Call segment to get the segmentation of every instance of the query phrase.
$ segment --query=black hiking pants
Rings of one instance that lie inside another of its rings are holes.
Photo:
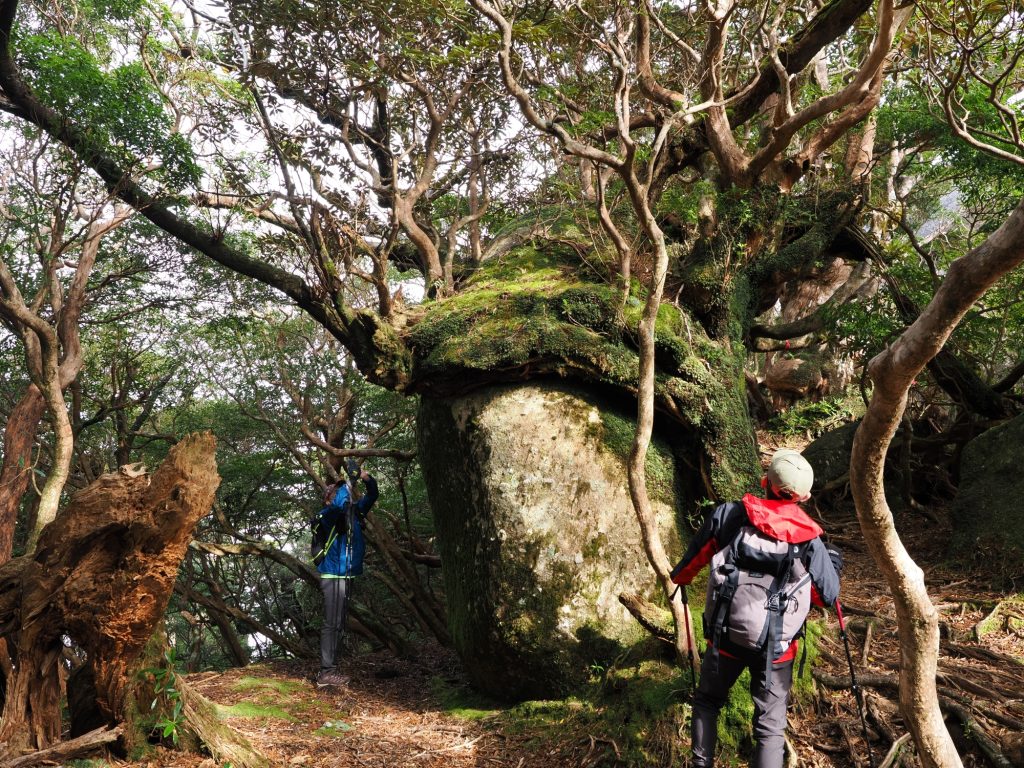
[[[324,601],[324,614],[320,640],[321,670],[331,669],[335,667],[338,642],[344,634],[348,600],[350,595],[352,578],[332,578],[321,575],[320,584]]]
[[[787,723],[787,704],[793,676],[793,660],[773,666],[770,678],[766,680],[765,659],[759,656],[743,660],[719,654],[718,670],[712,674],[708,671],[710,650],[704,655],[699,686],[693,702],[692,731],[692,768],[713,768],[716,742],[718,714],[728,697],[730,690],[744,669],[750,668],[750,692],[754,705],[753,730],[756,746],[750,768],[782,768],[784,761],[784,734]]]

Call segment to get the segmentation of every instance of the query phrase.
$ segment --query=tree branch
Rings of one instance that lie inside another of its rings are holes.
[[[36,126],[66,146],[102,179],[110,191],[162,230],[223,266],[281,291],[334,335],[351,351],[361,371],[373,381],[398,389],[406,384],[408,352],[391,328],[369,312],[356,310],[313,289],[293,273],[252,257],[232,247],[218,234],[207,232],[172,212],[168,203],[152,196],[123,168],[101,148],[96,146],[85,130],[38,100],[25,83],[12,58],[11,33],[18,7],[18,0],[1,0],[0,5],[0,87],[7,99],[23,111],[25,120]],[[398,352],[397,356],[383,352],[374,339],[376,333],[383,333]]]

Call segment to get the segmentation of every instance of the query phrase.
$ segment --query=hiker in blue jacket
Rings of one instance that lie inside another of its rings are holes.
[[[320,584],[324,600],[324,618],[321,633],[320,671],[316,684],[321,687],[345,684],[345,680],[336,669],[336,654],[338,642],[343,635],[353,578],[362,574],[365,545],[362,528],[366,515],[379,496],[376,480],[364,469],[352,473],[352,484],[361,479],[365,485],[365,493],[352,504],[353,495],[349,483],[343,479],[329,488],[325,499],[326,505],[317,514],[321,527],[330,532],[325,547],[325,555],[317,567],[320,575]]]

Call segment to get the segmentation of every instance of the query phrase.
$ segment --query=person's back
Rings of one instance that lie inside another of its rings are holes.
[[[751,768],[782,768],[786,709],[799,640],[811,601],[831,607],[838,597],[839,581],[832,555],[821,540],[822,530],[796,503],[809,498],[814,472],[798,452],[777,451],[762,482],[769,498],[746,495],[742,500],[721,505],[707,518],[672,574],[673,582],[686,587],[706,564],[711,566],[703,623],[709,646],[702,663],[700,684],[694,699],[692,728],[693,768],[710,768],[713,764],[718,714],[739,674],[748,667],[751,674],[750,692],[755,705],[754,732],[757,745]]]

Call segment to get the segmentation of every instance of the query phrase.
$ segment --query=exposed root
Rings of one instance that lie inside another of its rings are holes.
[[[54,746],[25,755],[0,763],[0,768],[28,768],[39,765],[63,765],[70,760],[92,752],[117,740],[121,735],[123,727],[119,725],[112,728],[100,728],[71,740],[60,742]]]

